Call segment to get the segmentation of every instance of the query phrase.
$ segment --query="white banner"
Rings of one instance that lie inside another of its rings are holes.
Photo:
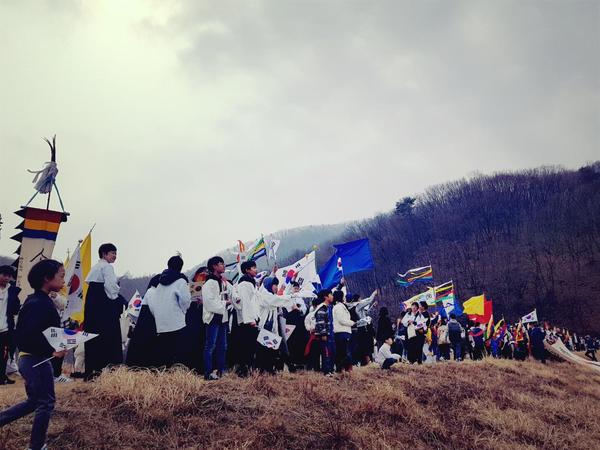
[[[600,371],[600,362],[595,362],[581,357],[568,350],[561,340],[557,339],[556,341],[552,343],[545,341],[545,348],[553,354],[566,360],[574,363],[589,367],[595,370]]]
[[[436,304],[435,299],[435,292],[432,287],[425,292],[419,294],[405,301],[404,300],[404,304],[406,309],[410,309],[412,303],[415,302],[419,303],[422,301],[426,301],[429,306],[433,306]]]
[[[51,259],[55,244],[54,240],[22,238],[20,256],[18,262],[16,285],[22,289],[18,296],[22,303],[33,291],[33,290],[26,279],[32,266],[43,259]]]

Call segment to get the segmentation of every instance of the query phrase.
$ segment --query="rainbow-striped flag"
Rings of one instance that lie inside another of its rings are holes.
[[[398,273],[398,277],[396,281],[397,285],[404,287],[410,286],[415,283],[424,282],[429,282],[433,281],[432,266],[425,266],[419,268],[409,269],[406,273],[402,274]]]
[[[251,261],[256,260],[267,255],[266,246],[263,236],[258,241],[256,241],[252,248],[248,251],[246,259],[247,261]]]
[[[446,301],[454,300],[454,287],[452,279],[451,281],[445,283],[435,288],[435,303],[442,303]]]

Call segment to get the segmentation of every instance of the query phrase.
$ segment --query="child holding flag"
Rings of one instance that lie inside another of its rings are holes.
[[[53,367],[48,358],[53,356],[59,358],[64,357],[65,351],[56,352],[43,335],[43,331],[50,327],[60,327],[60,317],[50,296],[51,292],[59,292],[64,285],[65,271],[63,265],[58,261],[48,259],[37,262],[31,269],[28,275],[28,280],[34,292],[25,301],[19,314],[16,330],[16,337],[17,345],[20,351],[19,366],[19,372],[25,380],[25,387],[28,399],[0,413],[0,426],[10,423],[35,411],[30,442],[30,449],[35,450],[46,449],[45,441],[50,418],[54,408],[55,401]]]

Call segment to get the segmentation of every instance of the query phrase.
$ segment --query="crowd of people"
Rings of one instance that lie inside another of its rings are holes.
[[[548,353],[545,347],[545,342],[560,339],[570,351],[586,351],[585,356],[596,362],[595,352],[599,347],[599,340],[588,335],[582,338],[563,329],[552,327],[546,322],[538,322],[520,323],[509,325],[503,319],[494,324],[490,322],[484,324],[451,314],[448,318],[441,316],[438,311],[429,312],[427,302],[414,303],[409,311],[402,312],[393,328],[386,314],[380,316],[380,329],[394,328],[394,338],[391,343],[391,349],[408,362],[420,364],[426,361],[433,362],[448,360],[462,361],[466,358],[473,360],[480,360],[487,357],[513,359],[523,361],[530,357],[545,363]]]
[[[225,261],[217,256],[210,259],[206,266],[198,269],[191,280],[203,280],[201,294],[193,298],[188,288],[188,281],[181,272],[183,261],[179,255],[169,259],[166,270],[152,278],[143,300],[139,316],[133,320],[125,350],[125,363],[133,367],[169,367],[178,362],[205,376],[205,380],[216,380],[230,368],[243,377],[255,371],[272,374],[285,368],[291,372],[302,369],[322,371],[327,374],[350,369],[356,364],[367,364],[371,362],[375,332],[368,313],[376,304],[377,291],[366,299],[356,295],[348,297],[344,286],[334,290],[321,290],[316,297],[306,297],[294,279],[283,288],[279,279],[272,274],[257,280],[257,266],[255,261],[243,262],[240,267],[242,275],[235,284],[225,278]],[[86,347],[86,369],[88,378],[94,376],[87,364],[88,352]]]
[[[371,318],[378,301],[378,290],[367,297],[349,293],[344,279],[333,289],[321,289],[316,296],[303,290],[296,280],[278,280],[275,268],[270,275],[259,277],[255,260],[240,264],[241,277],[234,283],[227,279],[225,261],[216,255],[194,273],[191,285],[202,287],[192,294],[189,281],[182,271],[184,261],[178,254],[168,260],[166,269],[151,279],[138,315],[133,315],[126,339],[121,335],[120,319],[128,304],[119,293],[120,287],[112,265],[118,256],[114,244],[102,244],[99,249],[99,259],[86,278],[88,285],[82,330],[99,335],[75,350],[75,367],[80,369],[85,380],[92,380],[108,367],[123,364],[136,368],[162,368],[182,364],[210,381],[219,379],[229,370],[244,378],[253,373],[273,374],[286,369],[291,372],[302,370],[320,371],[327,376],[350,371],[356,366],[377,365],[386,371],[399,362],[418,364],[489,357],[523,360],[529,357],[545,362],[547,354],[543,343],[548,339],[560,339],[569,350],[586,352],[585,356],[595,361],[599,340],[588,336],[582,338],[563,329],[551,328],[546,324],[534,323],[509,325],[504,322],[482,324],[451,314],[447,317],[424,302],[414,303],[396,319],[391,318],[386,306],[379,308],[376,328]],[[0,427],[35,411],[30,447],[36,450],[45,448],[46,432],[55,401],[54,383],[71,380],[62,374],[62,362],[67,352],[54,350],[42,333],[48,328],[64,326],[59,312],[66,304],[59,294],[65,284],[65,271],[62,263],[52,260],[42,260],[33,266],[27,278],[34,291],[21,306],[18,298],[19,290],[14,284],[14,267],[0,266],[0,384],[15,383],[6,376],[8,359],[18,360],[18,371],[25,381],[27,400],[0,413]]]

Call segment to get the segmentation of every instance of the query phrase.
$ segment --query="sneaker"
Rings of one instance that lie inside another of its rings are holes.
[[[10,385],[15,384],[15,381],[8,378],[5,379],[0,381],[0,385]]]
[[[70,378],[62,374],[58,377],[57,377],[54,379],[55,383],[70,383],[74,381]]]
[[[18,373],[18,368],[17,363],[13,360],[11,360],[7,362],[6,374],[17,373]]]
[[[219,378],[216,374],[212,373],[210,375],[206,376],[205,375],[205,380],[209,381],[218,380],[219,380]]]

